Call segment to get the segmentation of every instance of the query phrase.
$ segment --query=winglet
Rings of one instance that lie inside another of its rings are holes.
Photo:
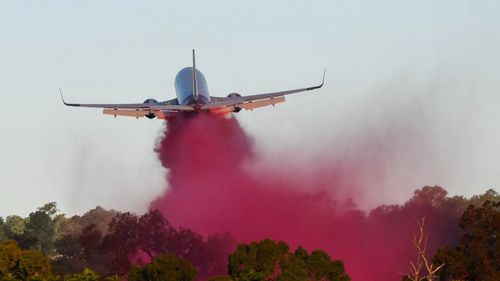
[[[312,90],[321,88],[324,84],[326,72],[326,69],[324,69],[322,81],[320,85],[315,86],[307,88],[306,90]]]
[[[60,92],[61,99],[64,105],[69,106],[76,107],[81,106],[80,104],[70,103],[66,102],[64,99],[61,88],[59,88],[59,92]]]
[[[69,104],[65,102],[62,92],[61,88],[59,88],[59,90],[62,102],[64,103],[62,104],[68,105],[69,105]]]
[[[324,69],[323,75],[322,82],[320,86],[321,88],[323,86],[325,79],[326,73],[326,69]]]

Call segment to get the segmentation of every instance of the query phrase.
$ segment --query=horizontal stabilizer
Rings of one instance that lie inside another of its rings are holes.
[[[144,117],[149,114],[150,114],[149,110],[141,110],[127,109],[129,110],[123,109],[103,109],[103,114],[112,115],[116,117],[117,116],[121,116],[134,117],[138,118],[140,117]]]
[[[264,107],[265,106],[272,105],[274,106],[276,104],[285,102],[285,97],[281,96],[279,97],[277,97],[263,100],[253,101],[252,101],[239,105],[239,107],[244,109],[247,110],[252,110],[256,108]]]

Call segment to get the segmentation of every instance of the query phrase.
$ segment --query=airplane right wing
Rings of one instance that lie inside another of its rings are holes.
[[[315,86],[290,90],[260,94],[253,95],[232,97],[224,98],[217,98],[217,101],[206,104],[201,107],[202,110],[223,111],[228,111],[242,108],[248,110],[252,110],[261,107],[270,105],[274,105],[285,101],[285,95],[288,95],[296,93],[318,89],[322,87],[324,83],[325,75],[326,71],[324,71],[322,80],[321,84]]]

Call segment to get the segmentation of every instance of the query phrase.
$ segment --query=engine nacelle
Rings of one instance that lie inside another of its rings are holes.
[[[241,95],[237,93],[231,93],[226,97],[231,98],[236,98],[241,97]]]
[[[237,93],[231,93],[226,97],[231,98],[237,98],[241,97],[241,95]],[[236,108],[232,111],[236,113],[242,110],[241,109],[240,107],[239,107],[234,107]]]
[[[157,100],[150,98],[146,100],[142,103],[147,104],[153,104],[157,103]]]
[[[150,98],[146,100],[142,103],[147,104],[154,104],[158,103],[157,100]],[[155,114],[151,113],[148,114],[144,116],[148,118],[149,119],[153,119],[157,116]]]

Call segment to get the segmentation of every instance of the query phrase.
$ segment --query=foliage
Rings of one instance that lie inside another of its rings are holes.
[[[465,232],[456,247],[446,247],[438,251],[434,258],[435,263],[443,263],[446,265],[440,275],[440,280],[482,280],[487,281],[500,280],[500,237],[499,233],[500,227],[500,201],[485,201],[483,205],[479,207],[470,205],[464,213],[460,221],[460,226]]]
[[[27,280],[38,277],[38,278],[47,279],[51,276],[51,267],[49,259],[39,250],[23,250],[19,260],[19,267],[17,271],[18,277],[22,280]]]
[[[95,225],[95,229],[99,232],[104,235],[108,233],[109,229],[109,224],[113,218],[119,214],[116,210],[107,210],[99,206],[95,207],[95,208],[88,211],[83,215],[81,216],[79,224],[80,226],[80,231],[89,226],[90,225]]]
[[[34,248],[38,249],[47,254],[53,248],[53,244],[54,226],[51,216],[43,211],[37,211],[29,214],[29,220],[27,224],[22,238],[20,242],[23,248]]]
[[[212,276],[224,273],[227,273],[228,256],[234,251],[236,243],[229,233],[225,233],[221,234],[216,234],[208,236],[202,248],[203,252],[200,259],[202,263],[198,261],[194,264],[200,269],[199,276],[205,277]]]
[[[488,201],[495,203],[500,201],[500,194],[494,190],[493,189],[489,189],[483,194],[479,195],[475,195],[470,198],[469,203],[470,204],[477,207],[481,206]]]
[[[151,258],[160,253],[165,253],[169,251],[168,249],[172,247],[172,237],[176,231],[157,209],[145,214],[139,218],[137,227],[139,243],[141,250],[147,254]]]
[[[4,225],[5,221],[4,221],[3,217],[0,216],[0,242],[6,240],[6,236],[4,230]]]
[[[94,225],[94,228],[102,234],[108,234],[108,226],[113,217],[115,217],[118,213],[113,210],[105,210],[104,208],[97,206],[97,207],[88,211],[82,216],[77,216],[77,215],[67,218],[62,214],[54,217],[55,230],[55,234],[54,239],[56,240],[66,235],[79,236],[83,231],[83,230],[91,225]]]
[[[240,244],[237,249],[229,258],[229,274],[233,280],[298,280],[317,280],[346,281],[350,279],[345,272],[342,262],[338,261],[332,261],[329,255],[323,251],[319,250],[314,251],[309,255],[306,250],[300,247],[293,253],[289,253],[289,248],[287,244],[281,241],[277,243],[271,240],[264,240],[260,242],[248,244]]]
[[[15,239],[24,233],[26,222],[26,220],[19,216],[15,215],[9,215],[11,216],[7,216],[5,222],[2,226],[4,232],[6,237],[9,239]]]
[[[55,241],[54,245],[57,252],[62,255],[68,257],[78,257],[81,251],[81,249],[80,238],[76,236],[72,235],[66,235]]]
[[[49,259],[38,250],[21,250],[14,240],[8,240],[0,243],[0,280],[47,280],[51,278],[51,267]]]
[[[84,228],[79,238],[79,241],[74,243],[78,243],[82,248],[81,256],[83,260],[88,260],[92,259],[93,255],[100,250],[100,246],[102,242],[102,234],[97,228],[96,224],[91,224]]]
[[[98,281],[100,280],[99,275],[98,275],[93,271],[87,268],[85,268],[82,273],[69,274],[65,276],[64,277],[63,281]]]
[[[233,281],[233,279],[231,277],[223,275],[219,275],[221,276],[215,276],[208,279],[207,281]]]
[[[137,235],[138,217],[128,212],[126,212],[115,216],[110,223],[109,226],[110,233],[105,236],[103,240],[103,249],[110,255],[110,266],[113,272],[121,275],[126,273],[131,268],[131,258],[138,252],[139,244]]]
[[[139,217],[129,213],[118,214],[111,220],[108,234],[104,236],[100,250],[104,251],[109,258],[110,273],[123,274],[131,269],[131,260],[144,252],[148,259],[158,255],[172,254],[189,261],[198,269],[200,278],[226,273],[227,257],[233,248],[234,241],[228,234],[214,235],[208,237],[206,242],[202,236],[186,228],[175,229],[157,210],[153,210]]]
[[[7,240],[0,243],[0,277],[3,277],[11,275],[11,271],[16,267],[21,255],[21,250],[17,245],[16,241],[12,240]]]
[[[350,279],[346,273],[344,267],[343,263],[340,261],[332,261],[329,255],[325,252],[321,250],[314,250],[310,256],[306,256],[302,259],[306,262],[307,269],[312,280],[332,280],[346,281]]]
[[[212,281],[235,280],[325,280],[348,280],[342,262],[333,260],[321,249],[310,253],[300,247],[292,253],[286,243],[267,240],[256,243],[239,245],[235,252],[235,242],[228,233],[204,237],[187,228],[175,228],[159,211],[153,210],[142,215],[118,212],[97,207],[80,216],[67,217],[58,212],[56,203],[51,202],[42,206],[25,218],[13,215],[0,220],[0,280],[52,279],[67,280],[81,280],[76,278],[93,278],[93,274],[107,280],[117,280],[129,273],[133,264],[143,264],[150,261],[149,268],[162,265],[165,261],[153,263],[159,256],[175,256],[189,262],[197,271],[197,279],[206,281],[210,275]],[[416,191],[411,199],[403,205],[379,206],[367,215],[353,208],[342,218],[377,225],[378,232],[359,235],[361,240],[367,235],[381,237],[380,241],[390,240],[394,247],[407,244],[407,237],[412,233],[414,217],[426,216],[426,227],[432,235],[427,251],[432,252],[445,243],[457,243],[456,247],[448,247],[440,250],[433,260],[435,264],[447,263],[440,279],[463,278],[493,280],[498,277],[493,269],[498,268],[498,255],[500,251],[496,237],[499,227],[495,220],[498,209],[494,203],[500,201],[500,195],[492,189],[481,195],[474,196],[469,199],[459,196],[450,197],[444,189],[438,186],[426,186]],[[148,270],[141,268],[135,268],[136,275]],[[167,263],[175,263],[171,257]],[[460,219],[462,230],[457,226]],[[395,221],[399,228],[394,230]]]
[[[58,211],[56,202],[50,202],[45,204],[44,205],[44,206],[38,208],[38,211],[46,214],[52,218],[54,218],[56,214]]]
[[[119,276],[117,275],[110,275],[112,276],[108,276],[103,279],[106,281],[119,281],[121,280]]]
[[[155,257],[150,263],[142,267],[134,267],[130,272],[128,279],[130,281],[151,281],[155,280],[174,281],[188,281],[193,280],[197,272],[194,266],[188,262],[173,255],[161,255]]]

